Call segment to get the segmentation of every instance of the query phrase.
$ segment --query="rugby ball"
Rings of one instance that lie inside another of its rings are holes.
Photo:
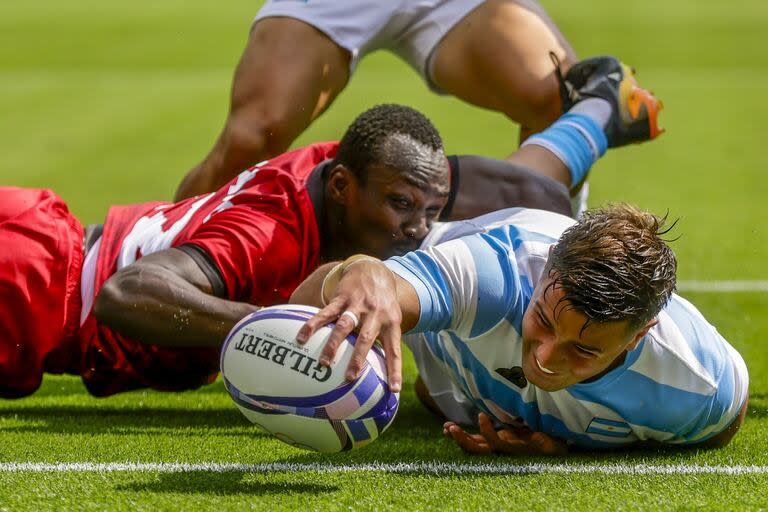
[[[399,403],[399,395],[389,390],[383,351],[375,345],[368,354],[366,364],[355,381],[347,381],[344,375],[356,341],[353,333],[342,342],[331,365],[327,367],[319,365],[318,360],[334,324],[323,326],[302,346],[295,339],[300,328],[319,309],[301,305],[281,305],[262,309],[243,318],[229,333],[222,348],[220,366],[225,386],[239,409],[248,419],[292,446],[324,452],[336,452],[360,448],[375,440],[393,422]]]

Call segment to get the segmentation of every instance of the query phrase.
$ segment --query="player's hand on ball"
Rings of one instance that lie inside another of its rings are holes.
[[[542,432],[533,432],[528,429],[495,429],[489,417],[481,412],[478,417],[480,434],[469,434],[454,422],[446,422],[443,427],[443,434],[453,439],[464,452],[471,454],[490,454],[495,453],[513,455],[563,455],[568,452],[567,445],[562,441],[552,437]]]
[[[389,386],[392,392],[399,392],[401,388],[401,348],[400,344],[402,315],[398,301],[395,281],[392,272],[378,260],[359,260],[345,269],[327,305],[304,324],[297,337],[298,343],[303,343],[320,327],[332,322],[336,324],[321,355],[320,364],[329,366],[340,344],[351,331],[358,330],[357,340],[347,369],[346,376],[348,380],[353,380],[363,368],[367,354],[378,338],[385,352]]]

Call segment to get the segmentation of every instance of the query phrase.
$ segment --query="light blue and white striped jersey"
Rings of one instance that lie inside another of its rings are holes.
[[[557,214],[531,209],[512,209],[494,213],[469,221],[443,224],[434,228],[420,250],[386,261],[388,267],[414,286],[420,301],[421,313],[417,325],[406,337],[429,390],[444,410],[446,396],[456,404],[445,411],[453,421],[466,422],[479,410],[488,413],[500,423],[527,426],[582,446],[605,447],[648,439],[675,444],[698,443],[722,431],[737,416],[748,394],[748,372],[741,357],[690,303],[675,294],[658,317],[659,322],[626,357],[624,363],[593,382],[577,384],[555,392],[544,391],[531,384],[505,378],[498,370],[519,367],[522,363],[522,319],[534,289],[541,278],[550,247],[573,221]]]

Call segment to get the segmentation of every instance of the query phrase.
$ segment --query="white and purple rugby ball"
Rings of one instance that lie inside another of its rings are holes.
[[[282,305],[264,308],[243,318],[231,331],[224,342],[221,354],[221,370],[226,387],[241,412],[250,420],[290,445],[322,452],[336,452],[359,448],[375,440],[393,421],[399,405],[399,394],[389,390],[383,351],[375,345],[368,354],[365,366],[357,379],[350,382],[345,379],[345,372],[357,338],[353,333],[342,342],[330,367],[319,366],[318,359],[334,325],[323,326],[302,346],[295,339],[300,327],[319,309],[300,305]]]

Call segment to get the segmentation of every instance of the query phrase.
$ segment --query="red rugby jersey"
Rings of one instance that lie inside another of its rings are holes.
[[[149,203],[111,208],[106,219],[96,266],[95,293],[111,275],[145,255],[184,244],[192,244],[204,250],[220,271],[229,299],[261,305],[269,305],[286,302],[292,292],[318,265],[320,243],[314,208],[307,190],[307,179],[319,163],[335,156],[338,142],[311,145],[282,155],[248,169],[216,192],[175,203]],[[83,356],[81,375],[90,392],[98,396],[144,387],[166,390],[192,389],[214,380],[218,369],[218,349],[172,348],[146,344],[127,339],[95,321],[92,311],[81,328]]]

